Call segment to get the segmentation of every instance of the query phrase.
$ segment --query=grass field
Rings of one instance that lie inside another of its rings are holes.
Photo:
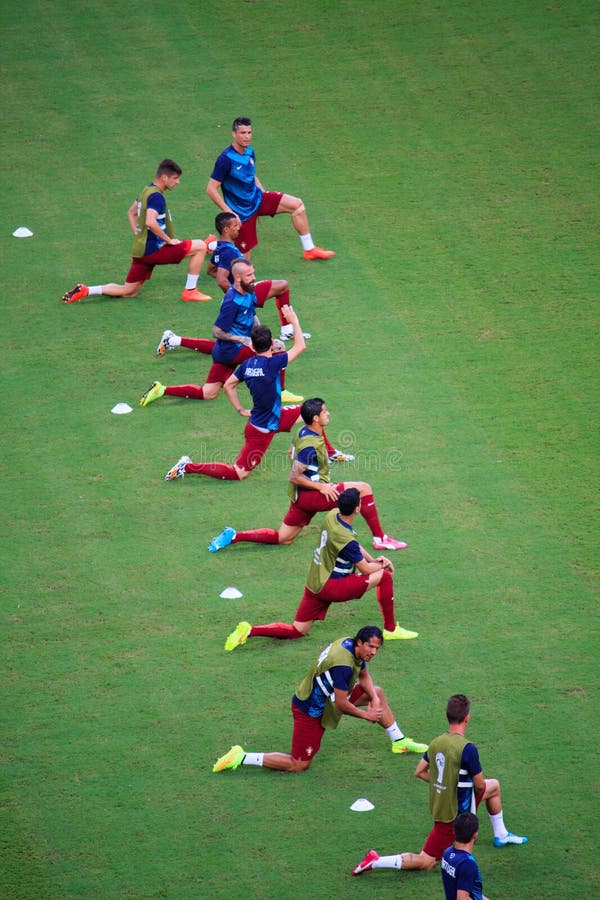
[[[325,397],[333,414],[329,437],[358,457],[335,474],[372,483],[386,530],[410,544],[396,564],[398,620],[421,633],[417,641],[386,646],[372,666],[406,732],[423,741],[443,731],[446,696],[461,690],[474,700],[469,735],[479,746],[485,774],[501,778],[507,826],[530,837],[527,847],[495,850],[485,813],[476,852],[492,900],[599,896],[594,795],[597,791],[598,407],[598,4],[592,0],[476,2],[275,2],[131,4],[26,1],[2,8],[2,147],[6,176],[2,235],[3,453],[0,895],[11,900],[79,898],[236,898],[441,897],[440,874],[377,872],[352,880],[350,870],[370,846],[383,853],[420,849],[429,827],[426,791],[413,777],[416,757],[393,757],[383,734],[351,719],[327,737],[312,770],[298,777],[246,768],[213,776],[211,764],[234,742],[250,750],[289,750],[289,699],[308,665],[326,643],[380,618],[372,596],[335,610],[301,642],[254,641],[228,656],[222,642],[237,621],[290,620],[301,594],[320,519],[288,549],[246,544],[209,556],[206,543],[223,525],[276,527],[286,509],[286,440],[279,436],[259,470],[239,485],[191,477],[166,485],[162,476],[179,455],[229,460],[241,444],[241,422],[222,396],[212,403],[166,400],[140,410],[136,401],[151,381],[202,383],[208,361],[182,350],[158,360],[154,352],[163,329],[208,337],[217,304],[181,304],[184,269],[158,271],[136,301],[92,299],[65,307],[58,299],[74,282],[122,281],[130,259],[126,209],[164,155],[177,159],[185,173],[170,202],[179,236],[204,237],[216,213],[203,192],[215,158],[228,142],[234,115],[253,117],[259,176],[266,186],[303,197],[316,242],[338,252],[331,262],[306,264],[287,218],[261,223],[261,242],[253,257],[259,277],[287,277],[303,326],[314,335],[307,351],[289,370],[290,389]],[[350,804],[363,795],[376,805],[371,813],[351,813]],[[244,592],[241,601],[218,598],[228,584]],[[131,416],[110,415],[119,400],[135,407]],[[11,237],[24,224],[35,233],[29,240]]]

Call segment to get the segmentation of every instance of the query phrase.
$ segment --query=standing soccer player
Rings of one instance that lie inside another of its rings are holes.
[[[300,238],[305,260],[326,259],[336,254],[332,251],[315,246],[310,232],[304,204],[300,198],[274,191],[266,191],[256,175],[256,159],[252,145],[252,124],[249,118],[239,117],[234,120],[232,127],[232,143],[218,157],[207,185],[206,192],[210,199],[222,210],[236,213],[243,223],[235,245],[247,255],[258,243],[256,226],[259,216],[273,216],[283,213],[290,214],[292,223]]]
[[[165,192],[173,189],[179,184],[182,168],[171,159],[165,159],[159,165],[153,182],[143,190],[128,210],[129,223],[134,235],[132,250],[132,262],[124,284],[109,283],[101,285],[89,286],[79,283],[62,296],[63,303],[72,303],[88,296],[102,295],[128,298],[136,296],[144,282],[150,279],[156,265],[179,264],[185,258],[189,258],[187,282],[182,294],[182,301],[209,301],[211,297],[197,290],[197,284],[207,250],[206,243],[201,240],[180,240],[176,238],[171,213],[166,204]]]

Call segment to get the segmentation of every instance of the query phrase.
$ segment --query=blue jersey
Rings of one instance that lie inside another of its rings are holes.
[[[219,240],[213,253],[210,261],[218,268],[223,268],[227,270],[230,283],[233,284],[234,279],[231,273],[231,265],[234,260],[240,258],[245,258],[244,255],[233,243]]]
[[[237,152],[231,144],[217,159],[211,177],[220,183],[224,199],[230,209],[238,215],[242,222],[250,218],[256,211],[260,205],[262,197],[262,191],[255,182],[255,155],[252,147],[248,146],[243,153]]]
[[[353,669],[351,665],[334,665],[314,677],[311,692],[307,699],[302,700],[294,693],[293,698],[293,704],[312,718],[321,718],[327,704],[333,700],[335,688],[349,693],[353,679]],[[354,644],[352,638],[347,638],[340,643],[342,647],[354,656]],[[362,661],[360,667],[361,671],[365,668],[366,664]]]
[[[288,364],[288,353],[280,353],[271,357],[256,355],[245,361],[238,367],[234,374],[238,380],[246,383],[252,396],[253,404],[250,421],[255,427],[264,431],[278,431],[281,411],[281,386],[280,373]]]
[[[167,210],[165,196],[158,190],[149,196],[146,202],[146,208],[156,211],[157,215],[157,225],[166,233],[166,218]],[[159,250],[166,242],[148,228],[145,251],[145,255],[149,255]]]
[[[254,322],[257,299],[254,293],[247,292],[242,294],[232,287],[224,294],[219,313],[214,325],[231,334],[242,337],[249,337]],[[231,364],[239,352],[241,345],[237,342],[225,341],[217,339],[211,355],[216,363]]]
[[[444,851],[441,862],[441,872],[446,900],[456,900],[458,889],[467,892],[472,900],[482,900],[483,896],[481,875],[476,861],[473,855],[463,850],[459,850],[451,846]]]
[[[356,564],[364,559],[357,539],[351,538],[347,544],[341,549],[335,561],[333,569],[328,577],[331,579],[337,579],[345,577],[353,573]],[[352,534],[354,533],[352,527],[342,520],[338,514],[337,519],[338,523],[349,530]]]

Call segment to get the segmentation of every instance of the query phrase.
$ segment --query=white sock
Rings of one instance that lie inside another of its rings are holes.
[[[188,274],[187,277],[185,289],[187,290],[191,290],[196,289],[199,276],[197,275]]]
[[[169,343],[174,346],[181,346],[181,340],[182,340],[181,336],[180,336],[173,334],[169,337]]]
[[[300,238],[303,250],[307,251],[313,249],[315,245],[310,232],[305,235],[301,235]]]
[[[372,868],[387,868],[402,869],[402,854],[395,854],[397,855],[384,856],[380,856],[378,860],[374,860],[372,864]]]
[[[395,721],[394,721],[392,725],[385,729],[391,741],[401,740],[404,736],[404,735]]]
[[[102,295],[102,285],[98,285],[96,286],[92,286],[88,287],[88,291],[89,295]]]
[[[505,839],[508,833],[503,820],[503,812],[501,811],[495,815],[489,814],[491,826],[493,830],[494,837],[497,837],[501,839]]]
[[[243,765],[263,766],[263,761],[264,753],[246,753],[243,761]]]

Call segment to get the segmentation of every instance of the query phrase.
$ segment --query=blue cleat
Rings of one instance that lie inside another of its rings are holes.
[[[505,838],[494,837],[493,842],[494,847],[502,847],[506,846],[510,844],[524,844],[528,842],[528,838],[524,836],[515,835],[515,834],[508,832]]]
[[[229,526],[226,526],[222,531],[211,540],[208,546],[208,552],[215,553],[227,546],[231,544],[236,535],[236,530]]]

